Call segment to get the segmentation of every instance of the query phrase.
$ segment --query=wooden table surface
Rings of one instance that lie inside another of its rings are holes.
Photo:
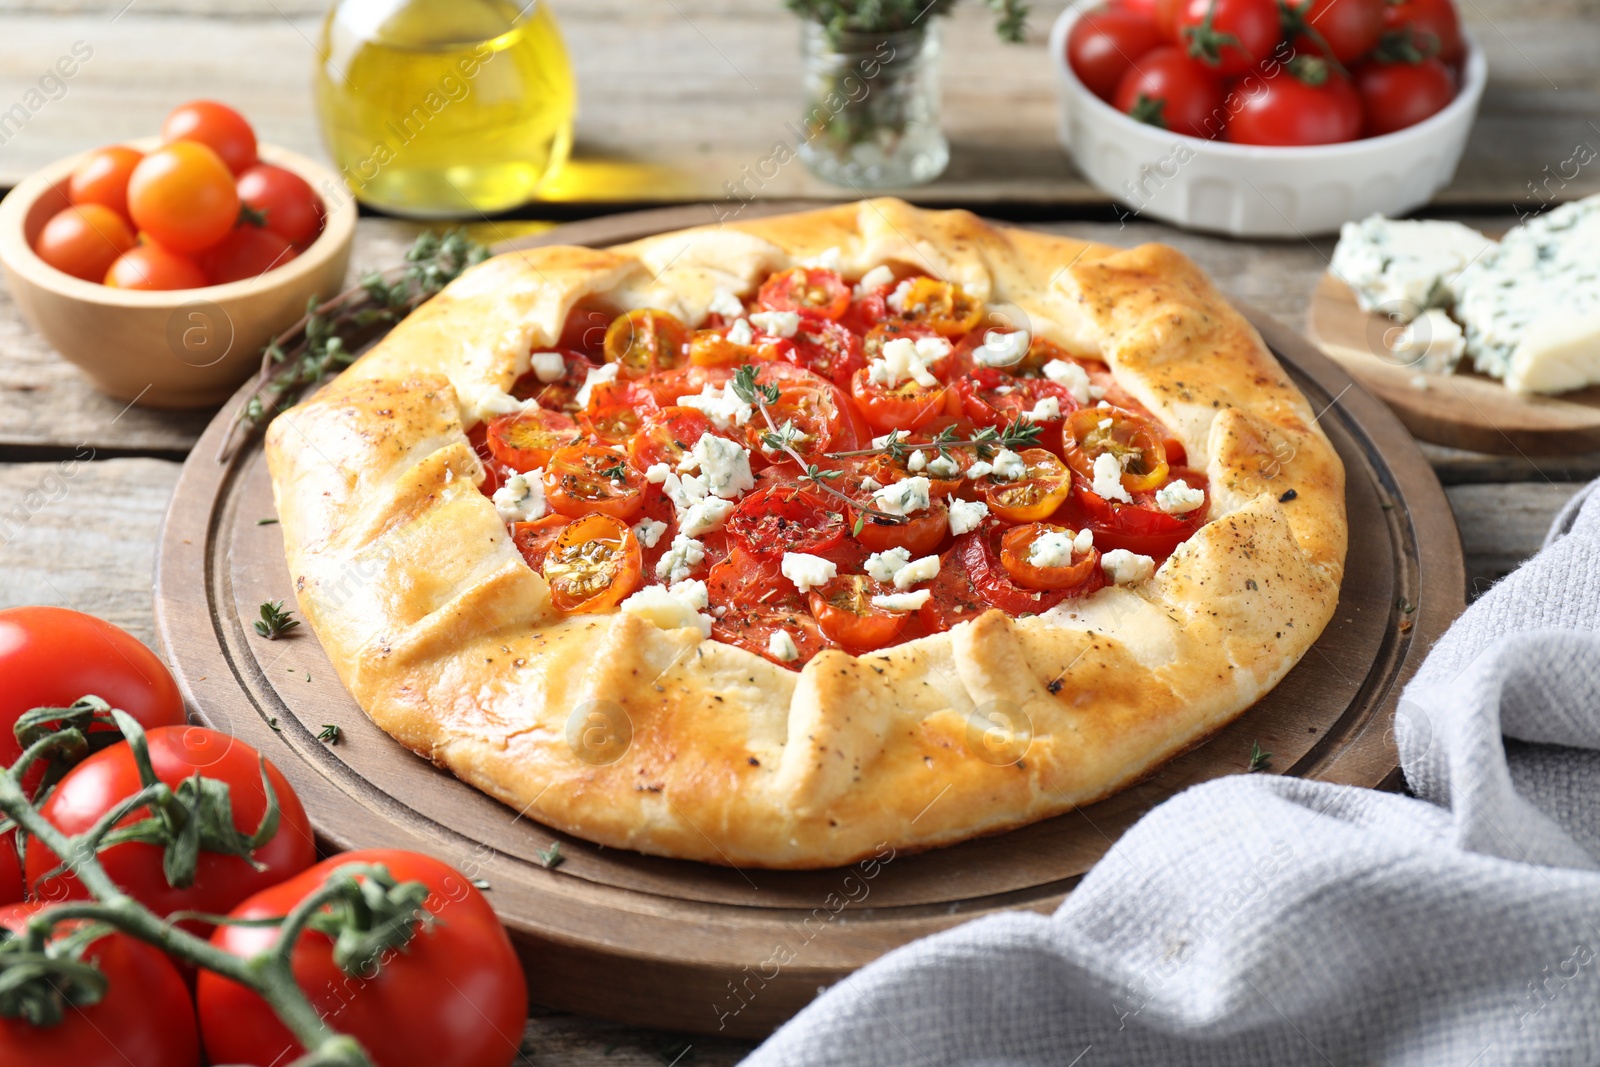
[[[746,164],[764,158],[798,108],[796,30],[777,0],[563,0],[555,5],[573,57],[582,99],[576,161],[552,193],[558,203],[519,211],[523,220],[591,214],[622,204],[717,199]],[[8,295],[0,298],[0,604],[57,603],[98,614],[153,642],[150,587],[157,530],[182,461],[209,417],[131,409],[95,393],[24,324]],[[0,127],[0,189],[39,165],[70,152],[153,130],[174,102],[203,95],[229,100],[250,115],[266,140],[321,156],[307,86],[322,1],[311,0],[0,0],[0,112],[19,99],[76,40],[93,47],[93,58],[16,132]],[[1178,246],[1210,271],[1229,293],[1301,328],[1308,298],[1332,250],[1332,241],[1245,242],[1186,234],[1150,221],[1116,222],[1105,197],[1084,182],[1056,145],[1049,63],[1040,42],[1060,2],[1039,3],[1031,44],[1010,49],[995,43],[976,4],[965,5],[948,30],[944,104],[954,153],[949,174],[912,197],[1036,221],[1044,229],[1125,246],[1156,239]],[[1459,0],[1466,20],[1489,56],[1491,85],[1460,171],[1433,211],[1487,229],[1510,226],[1541,185],[1565,200],[1600,191],[1600,168],[1590,165],[1563,184],[1552,178],[1579,145],[1600,143],[1600,0]],[[1473,597],[1536,550],[1551,516],[1588,479],[1600,475],[1600,454],[1551,459],[1493,457],[1426,446],[1461,526]],[[529,1019],[523,1064],[733,1064],[750,1046],[736,1042],[649,1033],[591,1019],[537,1012]],[[417,229],[409,223],[371,217],[360,224],[353,270],[392,262]],[[762,188],[762,197],[840,197],[793,164]],[[539,221],[479,223],[480,238],[497,239],[540,227]]]

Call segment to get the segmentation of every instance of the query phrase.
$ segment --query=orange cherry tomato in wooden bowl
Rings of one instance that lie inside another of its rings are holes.
[[[239,216],[240,202],[233,175],[218,154],[204,144],[182,139],[151,152],[136,165],[129,179],[128,202],[130,214],[137,227],[165,248],[178,253],[198,253],[218,243],[234,228]]]
[[[47,221],[35,241],[34,252],[46,263],[57,270],[85,281],[101,282],[118,258],[138,245],[136,238],[121,215],[112,209],[99,204],[89,203],[65,208]]]
[[[144,155],[140,150],[124,146],[109,146],[92,152],[73,170],[69,183],[69,198],[74,205],[99,204],[112,210],[129,222],[127,198],[127,188],[130,175]]]
[[[625,523],[607,514],[590,513],[562,527],[543,559],[542,572],[550,586],[552,601],[559,610],[570,613],[593,613],[611,610],[642,585],[642,562],[640,544]]]

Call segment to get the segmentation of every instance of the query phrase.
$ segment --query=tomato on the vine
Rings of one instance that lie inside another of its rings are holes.
[[[1352,141],[1361,134],[1362,108],[1360,96],[1345,75],[1332,68],[1328,61],[1316,56],[1297,56],[1264,80],[1257,92],[1245,96],[1227,125],[1226,139],[1239,144],[1304,146]]]
[[[1116,90],[1112,105],[1137,120],[1176,133],[1203,139],[1213,138],[1220,132],[1227,117],[1222,86],[1216,75],[1175,46],[1167,46],[1146,54],[1135,68],[1128,71]]]
[[[541,572],[550,586],[552,601],[559,610],[571,613],[595,613],[613,609],[642,585],[642,561],[640,544],[626,523],[608,514],[588,513],[563,526],[544,556]]]
[[[196,1067],[200,1061],[200,1042],[195,1013],[184,979],[169,958],[158,949],[110,929],[84,946],[79,959],[94,966],[107,979],[103,997],[91,1004],[73,1003],[69,986],[61,1020],[53,1025],[34,1025],[26,1019],[0,1017],[0,1063],[12,1067]],[[49,907],[43,901],[0,908],[0,926],[21,935],[30,919]],[[83,924],[65,921],[54,928],[52,943],[73,935]]]
[[[282,916],[321,887],[338,867],[356,863],[383,866],[398,882],[421,881],[430,892],[422,907],[438,920],[430,924],[417,923],[402,950],[383,953],[373,972],[348,976],[334,960],[333,941],[324,933],[307,929],[296,942],[290,963],[296,982],[328,1025],[357,1039],[378,1067],[506,1067],[516,1060],[526,1011],[526,982],[513,946],[489,903],[467,876],[438,860],[413,852],[376,849],[339,854],[242,902],[231,914],[238,921]],[[266,1066],[294,1061],[304,1050],[263,999],[238,984],[209,971],[200,975],[196,991],[200,1027],[210,1062]],[[254,955],[276,944],[281,933],[276,925],[218,927],[212,944],[241,958]]]
[[[1172,32],[1191,58],[1204,65],[1220,78],[1232,78],[1244,74],[1269,57],[1280,40],[1282,31],[1277,0],[1178,0],[1172,12]]]
[[[171,885],[163,866],[166,847],[144,841],[125,841],[100,850],[99,860],[110,879],[160,917],[181,910],[222,914],[251,894],[304,870],[315,861],[315,844],[304,807],[281,772],[252,747],[224,733],[198,726],[168,726],[147,731],[150,764],[159,780],[176,791],[187,778],[199,775],[227,784],[234,828],[246,838],[256,833],[269,811],[263,773],[278,804],[278,829],[246,857],[201,849],[188,884]],[[40,807],[40,814],[65,834],[76,835],[87,831],[102,816],[143,788],[138,764],[129,744],[117,744],[91,755],[62,779]],[[30,895],[48,900],[83,899],[88,893],[70,870],[53,873],[60,860],[38,840],[29,841],[25,859]],[[149,809],[140,807],[116,824],[121,828],[149,817]]]
[[[893,612],[872,604],[872,597],[884,590],[869,578],[858,574],[843,574],[810,591],[808,597],[812,613],[823,635],[847,650],[858,653],[877,649],[892,643],[905,627],[910,615],[903,612]]]
[[[1135,11],[1123,6],[1088,12],[1077,20],[1067,38],[1067,57],[1073,71],[1089,90],[1102,99],[1110,101],[1123,77],[1144,55],[1167,42],[1149,14]]]
[[[575,444],[581,435],[576,421],[559,412],[541,408],[533,408],[497,417],[487,424],[486,444],[494,458],[512,470],[525,473],[544,467],[556,451]]]
[[[851,300],[851,290],[835,271],[815,268],[796,267],[770,276],[759,289],[756,301],[762,308],[774,311],[788,311],[812,313],[827,319],[838,319],[844,314]]]
[[[1364,64],[1355,71],[1354,78],[1364,118],[1361,135],[1369,137],[1381,136],[1416,124],[1444,109],[1455,96],[1455,86],[1449,70],[1437,58],[1426,58],[1416,62],[1386,62],[1375,60]]]

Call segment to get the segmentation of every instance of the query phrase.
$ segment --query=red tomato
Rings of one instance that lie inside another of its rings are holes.
[[[1166,514],[1156,506],[1154,490],[1132,493],[1135,504],[1129,505],[1105,500],[1080,484],[1075,488],[1073,501],[1057,516],[1077,528],[1087,525],[1092,531],[1097,549],[1107,551],[1119,548],[1160,559],[1164,558],[1205,523],[1210,497],[1201,507],[1181,515]],[[1167,482],[1183,481],[1191,487],[1208,491],[1208,480],[1203,473],[1185,468],[1173,468]]]
[[[218,244],[201,255],[200,264],[210,284],[221,284],[259,276],[294,259],[297,254],[291,243],[278,233],[249,224],[238,227]]]
[[[561,532],[572,520],[556,513],[531,522],[518,522],[513,525],[513,542],[530,568],[537,572],[542,573],[545,560]]]
[[[237,191],[242,204],[265,216],[265,228],[277,234],[291,244],[302,249],[311,243],[321,230],[323,222],[323,206],[321,200],[306,181],[292,171],[271,164],[259,163],[240,173],[237,183]]]
[[[727,609],[713,621],[712,638],[747,649],[785,667],[799,669],[827,644],[805,600],[781,573],[779,560],[757,560],[736,544],[728,557],[711,568],[707,581],[709,599],[713,606]],[[782,660],[772,649],[772,640],[779,630],[786,632],[795,645],[799,656],[791,661]]]
[[[128,221],[127,188],[130,174],[145,154],[127,146],[109,146],[90,153],[73,171],[69,183],[69,196],[74,205],[95,203],[111,209]]]
[[[690,337],[689,327],[668,312],[652,309],[637,309],[614,319],[608,327],[602,346],[606,361],[620,364],[619,377],[636,378],[652,372],[668,370],[682,366],[687,358],[686,347]]]
[[[87,944],[80,959],[94,965],[108,980],[104,997],[90,1006],[65,1005],[62,1021],[52,1026],[34,1026],[22,1018],[0,1018],[0,1063],[13,1067],[197,1067],[200,1060],[200,1043],[194,1010],[186,986],[176,967],[161,951],[123,934],[109,932]],[[41,902],[0,908],[0,925],[20,934],[29,919],[47,907]],[[80,924],[67,922],[54,927],[53,942],[70,935]]]
[[[185,709],[178,687],[164,663],[136,638],[112,624],[77,611],[51,606],[26,606],[0,610],[0,764],[11,766],[21,754],[12,729],[19,716],[36,707],[68,707],[84,695],[96,695],[131,715],[147,729],[181,725],[185,720]],[[38,773],[30,775],[29,787],[38,781]]]
[[[0,838],[0,904],[8,904],[23,900],[25,893],[25,887],[21,863],[16,851],[14,830],[7,830]]]
[[[1284,26],[1291,35],[1291,45],[1297,53],[1330,56],[1342,64],[1349,65],[1370,51],[1377,43],[1383,31],[1386,0],[1285,0],[1283,7]]]
[[[923,629],[930,633],[947,631],[959,623],[972,620],[990,608],[981,598],[953,549],[942,556],[940,573],[929,586],[931,597],[918,612],[918,622]]]
[[[1168,46],[1149,53],[1141,59],[1138,67],[1127,72],[1113,98],[1113,106],[1139,121],[1180,134],[1205,139],[1214,138],[1227,120],[1222,84],[1212,72],[1191,58],[1180,47]]]
[[[1065,534],[1070,538],[1075,532],[1060,526],[1042,523],[1031,523],[1006,530],[1001,539],[1001,562],[1005,570],[1016,583],[1026,588],[1045,590],[1069,590],[1079,597],[1104,586],[1099,552],[1092,547],[1085,552],[1073,550],[1067,563],[1059,565],[1043,565],[1033,560],[1032,547],[1042,537],[1050,533]]]
[[[578,426],[574,420],[556,411],[534,408],[494,418],[487,425],[485,443],[496,460],[513,470],[525,473],[544,467],[556,451],[575,444],[581,435]]]
[[[783,352],[779,357],[848,388],[853,373],[865,366],[860,337],[842,324],[811,313],[802,313],[800,324],[792,339],[793,347]]]
[[[162,139],[166,144],[182,140],[197,142],[210,148],[227,166],[233,174],[241,174],[257,162],[257,141],[252,127],[237,111],[215,101],[200,100],[181,105],[168,114],[162,125]]]
[[[1281,146],[1298,146],[1338,143],[1356,139],[1361,134],[1362,112],[1361,99],[1347,77],[1334,70],[1326,60],[1311,56],[1298,56],[1264,79],[1258,92],[1244,95],[1226,130],[1226,138],[1234,143]]]
[[[1449,71],[1439,59],[1428,58],[1416,63],[1371,61],[1356,69],[1354,77],[1364,116],[1362,135],[1368,137],[1381,136],[1416,124],[1444,109],[1455,96],[1455,85]]]
[[[606,331],[615,314],[606,310],[578,305],[569,312],[557,345],[561,348],[571,350],[599,360],[603,358],[603,348]]]
[[[239,198],[232,173],[222,159],[206,145],[191,141],[178,141],[150,153],[135,167],[129,180],[128,199],[130,214],[138,228],[166,248],[179,253],[197,253],[219,242],[232,230],[239,217]]]
[[[615,448],[580,445],[563,448],[552,455],[545,466],[544,484],[549,507],[576,520],[595,513],[629,522],[638,515],[643,503],[644,475],[629,464],[625,453]]]
[[[334,963],[330,937],[308,929],[297,941],[290,964],[298,984],[330,1026],[357,1039],[378,1067],[505,1067],[516,1059],[526,1010],[526,983],[513,947],[486,899],[462,874],[442,862],[416,853],[377,849],[339,854],[246,900],[232,914],[241,919],[281,916],[323,885],[334,870],[351,863],[382,864],[398,881],[421,881],[431,892],[423,906],[439,920],[430,927],[419,926],[403,950],[386,953],[372,975],[349,976]],[[294,1061],[304,1051],[268,1005],[254,993],[212,972],[201,974],[196,992],[202,1035],[210,1062],[268,1066]],[[276,944],[278,927],[221,926],[212,937],[214,945],[245,958]]]
[[[928,508],[914,513],[905,523],[891,524],[862,513],[865,517],[856,539],[867,549],[873,552],[882,552],[895,547],[905,547],[915,559],[936,552],[944,540],[948,528],[949,508],[943,503],[935,500]]]
[[[764,364],[757,378],[758,384],[778,386],[778,399],[765,405],[774,425],[780,427],[789,422],[806,436],[792,444],[793,449],[808,461],[827,452],[854,449],[863,441],[865,432],[854,407],[841,388],[826,379],[788,363]],[[769,431],[765,420],[757,414],[744,428],[749,450],[777,463],[794,462],[784,453],[774,451],[763,438]]]
[[[884,587],[861,574],[840,576],[809,592],[808,598],[811,611],[823,635],[847,650],[858,653],[878,649],[892,643],[904,628],[911,615],[904,612],[894,612],[872,605],[872,597],[878,593],[892,591],[892,587]]]
[[[952,392],[946,385],[923,386],[908,378],[892,388],[870,381],[870,371],[865,368],[856,372],[851,384],[851,393],[861,414],[872,429],[881,433],[897,430],[916,430],[925,426],[938,416],[950,413]]]
[[[163,291],[202,288],[209,284],[206,274],[195,261],[170,251],[157,244],[144,244],[131,249],[118,257],[105,274],[104,285],[125,289]]]
[[[1451,0],[1388,0],[1383,11],[1385,30],[1403,30],[1409,33],[1414,44],[1426,55],[1435,57],[1447,64],[1457,64],[1465,58],[1465,42],[1456,10]]]
[[[808,312],[829,319],[838,319],[844,314],[851,300],[851,290],[835,271],[813,268],[796,267],[790,270],[774,274],[765,281],[758,292],[756,303],[766,310]]]
[[[679,406],[671,406],[649,414],[628,444],[629,459],[638,470],[645,471],[659,463],[665,463],[675,470],[682,459],[713,426],[706,415],[697,409]]]
[[[548,410],[572,412],[576,410],[575,398],[595,364],[579,352],[568,349],[557,349],[564,361],[564,371],[561,376],[548,382],[541,381],[535,372],[530,369],[513,383],[512,394],[520,399],[536,399],[541,407]]]
[[[1276,0],[1180,0],[1174,9],[1172,26],[1178,40],[1192,58],[1203,64],[1219,77],[1228,78],[1242,75],[1270,56],[1281,37],[1280,14]]]
[[[1061,602],[1068,595],[1062,590],[1034,590],[1018,585],[1002,566],[994,541],[998,533],[997,524],[988,524],[957,539],[952,549],[955,565],[967,575],[978,598],[984,603],[1014,616],[1040,613]]]
[[[1073,71],[1091,92],[1109,102],[1127,71],[1143,56],[1167,42],[1150,16],[1123,7],[1094,11],[1084,15],[1074,24],[1067,41],[1067,56]]]
[[[53,268],[85,281],[100,282],[119,257],[137,245],[136,238],[119,213],[100,204],[89,203],[67,207],[50,218],[40,232],[34,247],[36,254]]]
[[[755,559],[780,560],[784,553],[823,554],[843,540],[846,530],[842,513],[817,494],[806,490],[776,487],[747,494],[726,522],[726,530],[732,543]]]
[[[201,850],[192,885],[172,886],[163,871],[163,848],[155,844],[128,841],[100,851],[99,860],[114,882],[160,916],[182,909],[224,914],[248,896],[304,870],[315,861],[315,844],[306,814],[292,787],[269,761],[265,769],[278,803],[281,818],[275,835],[251,854],[254,860]],[[254,748],[223,733],[196,726],[167,726],[147,732],[150,759],[158,779],[174,789],[194,774],[220,780],[229,785],[234,826],[247,837],[255,832],[267,810],[260,755]],[[130,746],[120,743],[91,756],[64,777],[41,807],[41,814],[66,834],[84,833],[102,815],[143,787]],[[43,877],[59,864],[56,856],[36,840],[30,840],[25,855],[30,894],[50,900],[81,899],[88,895],[71,871]],[[147,816],[148,808],[139,808],[116,825],[123,826]]]
[[[550,586],[552,602],[560,610],[571,613],[596,613],[613,609],[642,585],[642,559],[640,543],[623,521],[603,513],[590,513],[562,527],[543,559],[541,572]]]
[[[978,483],[982,488],[991,513],[997,517],[1015,523],[1027,523],[1040,521],[1050,516],[1066,501],[1071,491],[1072,479],[1067,467],[1056,455],[1042,449],[1032,448],[1018,453],[1027,468],[1025,476],[1014,481],[1002,482],[991,478]]]

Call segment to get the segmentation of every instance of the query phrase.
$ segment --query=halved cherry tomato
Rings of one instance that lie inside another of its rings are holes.
[[[541,407],[549,410],[569,412],[576,410],[575,397],[595,364],[578,352],[564,348],[556,350],[563,358],[563,373],[551,381],[542,381],[532,369],[522,374],[513,384],[510,394],[519,399],[536,399]]]
[[[842,324],[810,313],[802,313],[800,325],[791,339],[793,346],[779,357],[847,387],[856,371],[865,366],[861,338]]]
[[[775,426],[793,425],[805,438],[792,440],[791,447],[808,460],[830,451],[854,449],[860,445],[861,438],[853,418],[853,408],[841,389],[826,379],[788,363],[765,364],[757,378],[758,384],[778,386],[778,398],[765,406]],[[765,420],[757,415],[745,427],[751,451],[777,463],[792,462],[784,453],[774,451],[764,439],[769,430]]]
[[[530,568],[541,573],[544,561],[560,533],[571,521],[566,515],[552,514],[531,522],[519,522],[514,524],[512,534],[513,542]]]
[[[907,320],[925,325],[944,337],[960,337],[976,327],[983,315],[983,303],[965,292],[959,285],[926,277],[920,277],[913,280],[903,299],[901,316]]]
[[[975,619],[990,607],[981,600],[970,578],[962,566],[955,551],[951,549],[942,556],[940,573],[929,586],[931,597],[918,612],[918,623],[925,632],[934,633],[947,631],[959,623]]]
[[[642,563],[640,545],[626,524],[608,514],[590,513],[563,527],[543,559],[542,572],[550,586],[552,601],[558,609],[570,613],[592,613],[610,610],[642,585]]]
[[[711,431],[711,421],[700,411],[690,407],[672,406],[649,414],[628,443],[627,447],[630,460],[637,469],[644,471],[659,463],[665,463],[675,469],[685,454],[691,450],[703,435]]]
[[[1071,476],[1065,464],[1053,453],[1036,448],[1023,450],[1020,455],[1028,470],[1023,478],[1009,482],[989,482],[984,491],[991,514],[1014,523],[1038,522],[1049,517],[1067,500],[1071,490]]]
[[[604,358],[604,342],[608,327],[617,316],[615,312],[601,308],[579,304],[569,311],[558,344],[560,348],[574,351],[599,360]]]
[[[615,380],[597,383],[591,387],[587,412],[599,412],[612,407],[621,406],[636,409],[641,418],[658,409],[653,393],[639,380]]]
[[[846,311],[839,321],[847,328],[859,335],[865,335],[874,326],[888,318],[891,314],[887,301],[888,296],[899,282],[892,282],[860,295],[855,295]]]
[[[935,552],[944,539],[948,528],[949,510],[943,502],[934,501],[928,508],[914,513],[902,524],[890,524],[863,513],[861,528],[854,536],[863,546],[873,552],[881,552],[901,546],[909,551],[915,559]]]
[[[780,311],[810,312],[827,319],[839,319],[850,304],[851,291],[835,271],[813,268],[797,267],[768,277],[760,288],[756,302],[766,309]]]
[[[642,427],[644,419],[654,410],[653,406],[645,410],[633,405],[612,403],[599,408],[590,408],[579,414],[579,421],[585,435],[596,441],[609,445],[621,447],[631,440]]]
[[[688,360],[691,365],[703,367],[724,367],[737,368],[745,364],[769,362],[782,357],[793,350],[793,344],[788,339],[761,337],[749,344],[740,344],[728,339],[728,328],[694,330],[688,345]]]
[[[851,382],[851,394],[868,425],[880,433],[898,430],[910,431],[924,427],[941,414],[953,414],[952,405],[955,395],[947,385],[923,386],[908,378],[892,388],[872,382],[869,370],[864,368],[856,372]]]
[[[661,407],[677,406],[681,397],[701,394],[707,385],[720,391],[733,376],[737,368],[729,367],[704,367],[691,364],[671,371],[653,373],[637,380],[636,385],[650,393]]]
[[[711,605],[725,610],[719,615],[714,611],[713,638],[746,649],[791,669],[799,669],[827,644],[805,600],[781,573],[779,560],[758,560],[736,545],[729,557],[712,567],[706,582]],[[786,631],[800,655],[788,663],[771,652],[771,640],[778,630]]]
[[[608,327],[603,344],[605,361],[620,363],[619,377],[636,378],[652,372],[674,369],[683,365],[687,358],[686,347],[690,338],[689,327],[670,313],[655,309],[637,309],[617,317]]]
[[[1017,585],[1000,562],[993,541],[998,532],[996,524],[988,524],[958,538],[952,550],[955,566],[967,575],[975,592],[981,601],[1014,617],[1047,610],[1066,598],[1066,592],[1061,590],[1034,590]]]
[[[577,423],[566,415],[541,408],[535,408],[494,418],[488,423],[485,440],[489,451],[499,462],[516,471],[525,473],[543,467],[555,452],[576,443],[581,435]]]
[[[1044,378],[1016,378],[990,367],[977,367],[971,374],[955,383],[964,414],[978,425],[1002,428],[1019,418],[1035,414],[1043,401],[1054,400],[1058,416],[1051,418],[1028,418],[1027,421],[1040,427],[1037,444],[1054,452],[1061,452],[1065,419],[1079,407],[1070,389]]]
[[[1063,527],[1042,523],[1032,523],[1007,530],[1001,538],[1001,564],[1017,584],[1032,589],[1055,590],[1077,590],[1079,596],[1101,586],[1095,583],[1089,589],[1096,575],[1100,575],[1099,552],[1093,548],[1081,553],[1074,551],[1068,565],[1046,566],[1035,563],[1031,557],[1032,545],[1047,533],[1064,533],[1070,537],[1076,532]]]
[[[906,613],[889,611],[872,605],[872,597],[883,590],[879,585],[863,575],[846,573],[809,592],[808,598],[811,610],[823,635],[848,650],[855,652],[871,651],[892,643],[904,628],[910,616]]]
[[[547,500],[553,510],[575,519],[597,514],[630,521],[639,514],[643,504],[644,476],[628,463],[626,454],[616,448],[576,445],[559,450],[552,455],[545,468],[544,482]]]
[[[821,496],[803,489],[776,487],[747,494],[725,524],[731,542],[755,559],[778,560],[787,552],[821,554],[839,544],[846,534],[845,519],[840,509],[832,506]]]
[[[1154,489],[1165,483],[1169,468],[1162,432],[1154,423],[1130,412],[1115,408],[1086,408],[1074,412],[1068,419],[1064,436],[1064,448],[1067,461],[1073,472],[1092,485],[1094,478],[1094,462],[1102,454],[1112,454],[1123,466],[1122,484],[1130,493]]]
[[[1134,504],[1128,505],[1106,500],[1080,484],[1075,490],[1073,502],[1058,515],[1061,520],[1088,526],[1093,533],[1097,547],[1102,551],[1119,548],[1160,559],[1169,555],[1185,540],[1205,524],[1210,501],[1187,513],[1172,516],[1156,506],[1154,490],[1134,494]],[[1203,473],[1185,468],[1173,468],[1168,483],[1181,480],[1192,487],[1208,491],[1208,480]]]
[[[868,362],[881,356],[883,346],[888,342],[897,338],[907,338],[912,340],[942,336],[925,323],[908,321],[900,319],[888,319],[875,325],[864,334],[862,342],[862,352],[864,361]],[[942,380],[951,380],[949,372],[953,365],[952,361],[947,357],[928,365],[931,372]]]

